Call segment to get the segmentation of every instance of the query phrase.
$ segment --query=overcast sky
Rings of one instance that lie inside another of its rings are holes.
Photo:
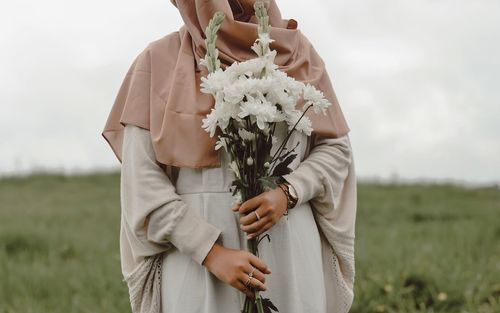
[[[350,127],[357,172],[360,177],[455,180],[479,183],[500,182],[500,2],[496,0],[432,0],[413,1],[397,0],[345,1],[317,0],[299,1],[277,0],[284,18],[294,18],[325,61],[342,108]],[[0,174],[25,173],[35,168],[44,168],[67,172],[119,168],[119,162],[100,134],[123,77],[134,58],[150,42],[178,29],[183,24],[177,11],[168,0],[48,1],[23,0],[3,3],[0,17]]]

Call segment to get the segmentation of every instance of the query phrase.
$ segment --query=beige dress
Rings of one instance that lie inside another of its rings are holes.
[[[157,293],[161,294],[160,313],[240,313],[244,298],[242,293],[219,280],[201,264],[214,242],[218,242],[224,246],[237,249],[244,249],[245,234],[239,230],[238,215],[230,209],[235,199],[229,189],[234,176],[227,166],[229,158],[224,149],[219,150],[221,154],[221,168],[171,168],[167,171],[156,162],[149,131],[134,125],[126,125],[124,135],[121,186],[122,208],[122,229],[121,240],[122,268],[125,278],[133,273],[138,261],[153,254],[161,255],[159,288]],[[342,189],[333,190],[324,175],[328,173],[328,169],[321,174],[318,167],[331,157],[330,165],[337,167],[336,175],[330,174],[329,178],[345,180],[351,160],[349,138],[345,137],[336,139],[322,139],[317,141],[318,151],[315,159],[313,151],[302,169],[284,176],[298,192],[299,201],[294,208],[267,232],[271,240],[263,239],[259,246],[260,256],[273,271],[266,279],[267,290],[261,294],[270,299],[282,313],[333,313],[332,307],[349,307],[352,300],[333,294],[327,294],[330,277],[325,272],[325,245],[321,238],[310,200],[325,198],[327,194],[335,193],[339,202]],[[304,160],[311,138],[296,132],[289,139],[288,148],[300,143],[296,151],[299,155],[290,166],[296,170]],[[285,132],[285,128],[277,127],[277,135],[281,142]],[[331,270],[342,273],[340,268]],[[321,201],[316,205],[321,210]],[[339,310],[334,312],[348,312]]]

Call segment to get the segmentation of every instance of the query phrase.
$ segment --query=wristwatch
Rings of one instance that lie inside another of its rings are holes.
[[[297,192],[296,191],[294,187],[282,177],[280,177],[277,182],[279,187],[283,190],[287,197],[288,204],[287,206],[287,210],[292,208],[297,204],[298,200]]]

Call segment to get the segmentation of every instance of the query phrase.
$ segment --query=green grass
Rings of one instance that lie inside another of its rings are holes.
[[[359,203],[356,230],[356,288],[352,313],[391,312],[500,312],[500,190],[493,188],[470,189],[449,185],[417,185],[407,186],[359,184]],[[126,285],[121,281],[118,238],[119,232],[119,173],[69,177],[39,174],[24,178],[7,178],[0,180],[0,313],[15,312],[65,312],[130,312]]]

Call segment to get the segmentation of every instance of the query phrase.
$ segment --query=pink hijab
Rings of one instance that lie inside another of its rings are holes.
[[[206,68],[198,63],[205,53],[204,31],[210,19],[216,11],[224,11],[226,18],[218,33],[217,47],[223,68],[235,61],[242,61],[256,56],[250,48],[257,36],[257,24],[254,16],[248,21],[239,21],[234,17],[228,0],[174,0],[185,24],[179,30],[151,43],[133,62],[120,88],[102,133],[120,162],[125,124],[132,124],[150,130],[157,161],[166,165],[195,168],[220,166],[218,151],[214,149],[219,131],[212,137],[201,127],[202,121],[214,105],[212,95],[200,93],[200,77],[208,74]],[[306,114],[312,122],[313,136],[340,137],[350,132],[341,110],[323,61],[309,41],[299,30],[295,21],[282,19],[280,11],[274,0],[268,0],[266,5],[270,19],[270,37],[276,41],[271,44],[271,48],[277,50],[276,64],[289,75],[302,82],[312,84],[324,92],[325,96],[332,104],[327,110],[327,115],[317,114],[311,109]]]

